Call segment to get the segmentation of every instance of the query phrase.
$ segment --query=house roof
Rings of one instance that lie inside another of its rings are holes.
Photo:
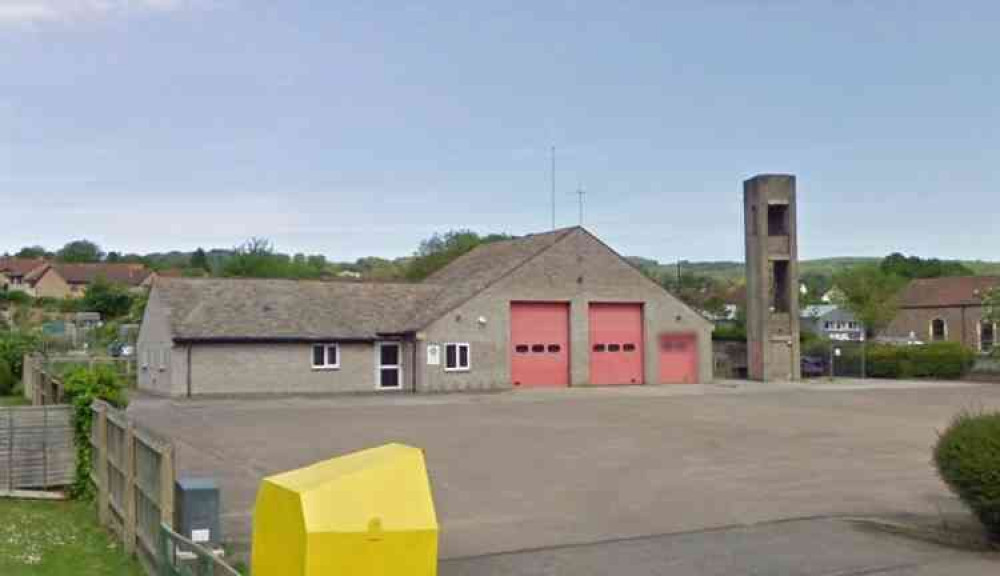
[[[156,292],[167,308],[175,339],[183,341],[275,341],[370,340],[382,335],[417,331],[466,301],[577,229],[568,228],[483,245],[460,257],[419,284],[258,279],[185,278],[158,277],[155,282]]]
[[[5,272],[9,276],[25,276],[34,270],[39,269],[47,265],[47,261],[40,259],[30,259],[10,257],[0,257],[0,272]]]
[[[905,308],[917,308],[968,306],[982,305],[982,296],[992,288],[1000,287],[1000,277],[975,276],[914,279],[904,290],[900,299],[900,307]]]
[[[581,228],[573,227],[482,245],[458,258],[419,284],[264,279],[188,278],[157,277],[154,286],[156,295],[166,308],[174,340],[195,342],[371,340],[383,335],[416,332],[458,307]]]
[[[318,341],[327,340],[374,339],[380,334],[400,333],[407,330],[406,319],[411,317],[418,304],[437,291],[438,286],[422,284],[391,284],[264,279],[174,278],[156,278],[155,285],[157,296],[166,305],[174,339],[182,341]]]
[[[410,323],[417,329],[424,327],[465,302],[572,233],[583,228],[571,227],[481,245],[461,256],[427,278],[425,283],[447,286],[447,290],[440,290],[417,311]]]
[[[110,282],[134,286],[139,286],[153,273],[142,264],[126,263],[58,263],[51,265],[67,283],[74,284],[91,284],[99,277],[104,277]]]
[[[809,305],[802,308],[800,316],[804,318],[820,318],[837,310],[839,308],[835,305],[829,304],[824,304],[820,305]]]

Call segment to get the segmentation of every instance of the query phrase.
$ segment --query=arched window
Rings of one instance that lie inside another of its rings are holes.
[[[979,328],[979,348],[982,353],[991,353],[996,343],[996,337],[997,325],[994,323],[986,321],[981,321]]]
[[[930,332],[930,339],[935,342],[947,340],[947,324],[945,320],[940,318],[936,318],[931,321]]]

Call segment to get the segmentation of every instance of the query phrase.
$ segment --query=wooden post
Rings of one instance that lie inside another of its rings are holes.
[[[98,501],[98,514],[101,526],[109,526],[109,504],[108,451],[107,416],[107,405],[103,403],[97,403],[97,422],[93,424],[97,426],[97,453],[91,456],[97,461]]]
[[[124,545],[126,553],[130,555],[135,552],[136,542],[136,526],[137,522],[135,500],[135,445],[136,441],[133,422],[127,421],[125,433],[125,460],[123,464],[125,469],[124,512]]]
[[[7,415],[8,423],[8,450],[7,459],[8,481],[8,490],[12,493],[15,487],[14,482],[13,454],[14,448],[14,427],[13,418],[14,412],[10,408],[4,411]]]
[[[174,527],[174,484],[175,480],[174,459],[174,449],[172,445],[167,445],[161,453],[160,468],[160,500],[159,504],[161,515],[161,522],[170,527]]]

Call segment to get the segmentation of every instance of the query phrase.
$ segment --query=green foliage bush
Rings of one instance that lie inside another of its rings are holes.
[[[12,369],[6,360],[0,358],[0,396],[5,396],[11,394],[17,382]]]
[[[744,325],[734,323],[732,324],[723,324],[716,327],[711,338],[716,341],[746,341],[747,337],[746,329]]]
[[[129,313],[132,305],[133,296],[125,286],[109,282],[103,278],[99,277],[87,288],[81,304],[88,310],[100,312],[102,319],[119,318]]]
[[[27,293],[15,290],[2,290],[0,293],[0,303],[7,303],[15,305],[30,305],[34,299]]]
[[[934,461],[941,477],[951,490],[957,494],[982,523],[993,540],[1000,542],[1000,412],[977,414],[963,412],[956,417],[948,428],[940,437],[934,451]]]
[[[77,455],[74,484],[69,491],[74,498],[92,498],[93,490],[89,476],[92,458],[92,452],[90,440],[93,421],[91,407],[94,400],[103,400],[116,407],[125,407],[126,401],[123,383],[112,367],[105,365],[99,365],[92,367],[78,367],[67,372],[64,378],[66,399],[73,409],[74,442]]]
[[[948,380],[960,378],[971,369],[976,355],[957,342],[940,342],[917,346],[897,346],[882,344],[869,344],[865,346],[865,374],[870,377],[892,379],[927,378]],[[836,376],[861,376],[861,345],[857,343],[844,344],[824,340],[802,343],[803,355],[829,358],[831,346],[835,346],[841,349],[841,354],[835,361]]]
[[[40,337],[32,332],[21,330],[0,332],[0,361],[4,361],[10,369],[15,380],[19,381],[23,373],[23,359],[25,354],[37,349],[40,344]]]

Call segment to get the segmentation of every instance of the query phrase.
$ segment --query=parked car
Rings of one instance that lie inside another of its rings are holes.
[[[108,354],[113,357],[117,358],[122,357],[132,357],[135,353],[135,347],[125,342],[114,342],[108,346]]]
[[[801,373],[802,377],[820,377],[825,376],[828,372],[825,360],[818,356],[803,356],[801,359]]]

